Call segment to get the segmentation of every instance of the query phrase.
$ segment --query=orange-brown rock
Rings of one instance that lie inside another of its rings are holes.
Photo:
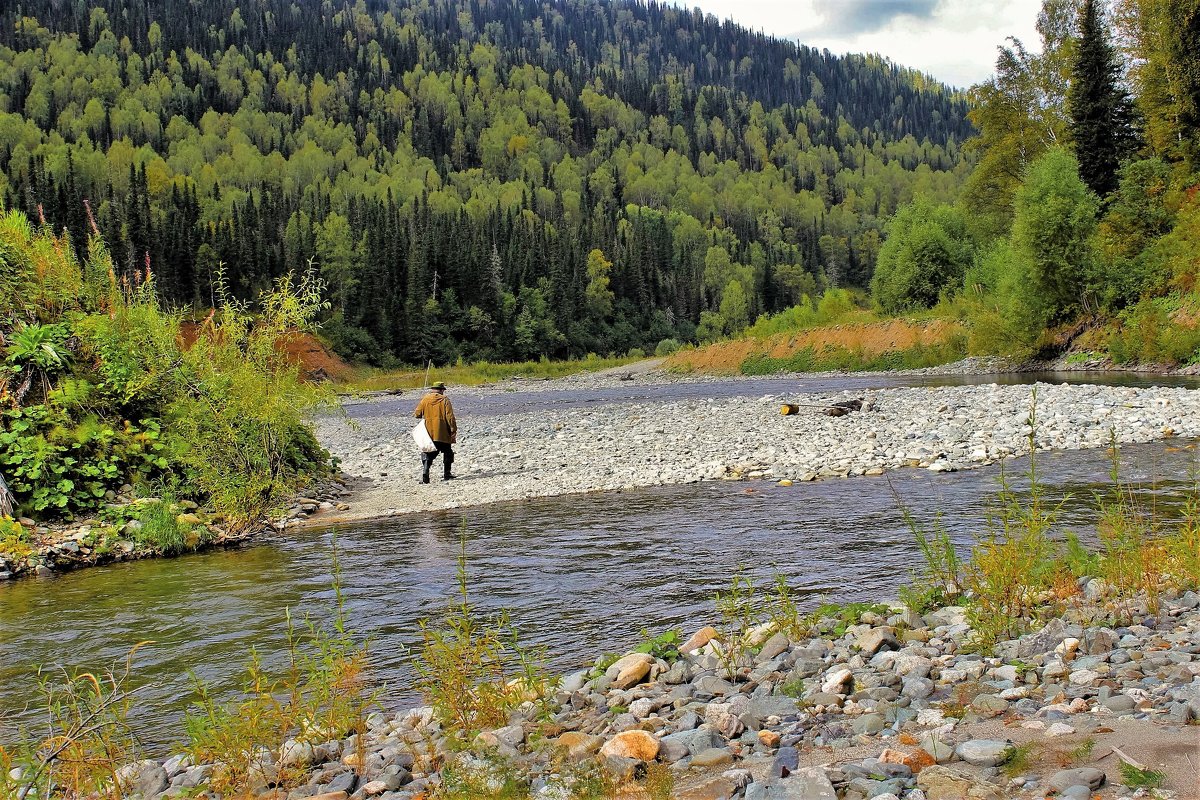
[[[630,730],[618,734],[600,748],[600,753],[602,757],[619,756],[644,761],[651,761],[655,759],[659,751],[660,745],[657,739],[649,733],[639,730]]]
[[[700,629],[694,634],[679,649],[680,654],[687,654],[704,647],[711,641],[719,638],[719,632],[714,628],[710,626],[705,626]]]
[[[878,758],[883,763],[900,764],[906,766],[915,774],[928,767],[937,763],[932,755],[919,747],[910,753],[890,748],[884,750]]]
[[[630,653],[617,661],[609,667],[607,673],[613,680],[612,688],[621,689],[626,689],[642,681],[649,673],[655,659],[648,654],[638,653]]]
[[[779,744],[781,737],[779,733],[768,729],[764,729],[759,731],[757,735],[760,742],[765,746],[769,748],[776,748]]]

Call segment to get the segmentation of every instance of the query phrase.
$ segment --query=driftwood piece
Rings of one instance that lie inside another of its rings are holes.
[[[841,401],[830,404],[792,403],[783,404],[781,408],[781,414],[785,416],[798,414],[802,407],[813,408],[830,417],[840,417],[870,407],[861,399],[853,399],[846,401]]]
[[[2,474],[0,474],[0,516],[5,516],[12,517],[13,513],[13,496],[9,490]]]
[[[1143,771],[1146,771],[1146,766],[1131,757],[1116,746],[1112,746],[1112,751],[1116,756],[1136,769]]]
[[[626,372],[626,373],[619,375],[618,378],[619,381],[634,381],[634,376],[632,372]]]

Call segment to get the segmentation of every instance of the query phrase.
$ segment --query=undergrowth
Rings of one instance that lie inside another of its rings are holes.
[[[465,532],[464,528],[457,568],[458,594],[440,618],[420,620],[421,645],[414,664],[417,674],[417,687],[433,708],[436,716],[450,733],[452,740],[461,746],[470,742],[478,732],[507,724],[511,712],[524,704],[539,701],[545,692],[546,682],[542,651],[522,645],[507,612],[490,615],[480,611],[469,598]]]
[[[875,371],[918,369],[937,366],[959,360],[966,355],[965,339],[953,336],[948,342],[928,345],[918,344],[904,350],[891,350],[879,353],[869,353],[862,349],[828,346],[818,350],[811,346],[803,348],[789,356],[778,358],[763,354],[752,355],[741,362],[740,373],[748,376],[767,375],[786,372]]]
[[[1134,608],[1157,615],[1163,590],[1190,590],[1200,586],[1200,485],[1194,464],[1180,520],[1164,520],[1156,507],[1147,508],[1139,498],[1139,487],[1122,479],[1119,449],[1114,432],[1110,438],[1110,489],[1094,494],[1100,518],[1097,528],[1098,549],[1088,549],[1075,532],[1067,531],[1059,538],[1054,534],[1066,499],[1049,502],[1038,470],[1036,392],[1032,396],[1028,419],[1029,489],[1025,496],[1018,495],[1002,470],[999,492],[989,508],[985,530],[977,534],[968,559],[961,563],[947,532],[936,523],[931,531],[916,521],[897,495],[898,506],[923,558],[923,570],[914,573],[911,585],[900,588],[901,601],[920,614],[950,603],[965,603],[972,630],[971,648],[988,654],[999,641],[1019,636],[1049,616],[1060,614],[1068,604],[1082,604],[1081,582],[1097,578],[1124,618],[1132,618]]]

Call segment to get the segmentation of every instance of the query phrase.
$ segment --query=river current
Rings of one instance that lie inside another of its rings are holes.
[[[716,618],[712,598],[740,567],[762,584],[782,573],[806,604],[892,599],[921,559],[899,509],[903,502],[920,521],[939,519],[962,550],[986,525],[1004,474],[1018,493],[1027,491],[1027,459],[954,474],[902,469],[884,477],[831,480],[785,487],[766,482],[719,482],[545,499],[364,523],[339,530],[310,529],[262,539],[243,549],[128,563],[0,585],[0,742],[17,726],[38,722],[37,668],[102,667],[121,660],[134,644],[150,639],[135,655],[133,684],[140,687],[136,729],[153,750],[163,750],[181,735],[180,719],[191,698],[190,673],[231,693],[252,645],[269,665],[282,662],[287,610],[327,620],[334,606],[331,551],[335,540],[351,628],[370,639],[371,669],[386,707],[414,703],[409,662],[422,618],[436,617],[453,595],[460,540],[466,541],[471,598],[485,611],[509,610],[524,642],[545,647],[550,668],[561,671],[588,665],[597,655],[634,646],[644,635],[679,626],[685,633]],[[1064,503],[1061,517],[1085,538],[1093,535],[1097,494],[1108,492],[1109,458],[1101,451],[1038,454],[1038,467],[1048,501]],[[1197,456],[1194,443],[1170,441],[1122,450],[1122,477],[1143,484],[1138,494],[1146,507],[1166,519],[1175,514]],[[586,403],[586,392],[507,393],[458,413],[506,413],[548,403]],[[665,396],[755,396],[772,391],[759,380],[686,385]],[[805,387],[813,391],[889,385],[870,376]],[[601,402],[652,398],[665,389],[621,389]]]

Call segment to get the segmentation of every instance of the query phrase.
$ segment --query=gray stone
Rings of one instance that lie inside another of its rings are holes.
[[[879,733],[887,726],[883,715],[878,713],[869,713],[856,718],[851,725],[855,733],[861,735],[871,735]]]
[[[1093,789],[1098,789],[1105,783],[1106,777],[1104,771],[1094,768],[1086,767],[1059,771],[1051,776],[1047,783],[1050,787],[1061,792],[1070,786],[1081,785]]]
[[[1062,790],[1058,795],[1059,800],[1091,800],[1092,795],[1092,791],[1089,787],[1082,785],[1072,785]]]
[[[789,643],[788,637],[784,634],[780,632],[771,636],[763,645],[758,655],[758,662],[769,661],[787,650]]]
[[[514,748],[520,745],[524,740],[525,736],[522,726],[518,725],[511,725],[505,727],[499,728],[494,731],[495,736],[504,744]]]
[[[916,677],[923,678],[928,676],[932,667],[931,659],[921,656],[900,654],[895,658],[893,669],[897,674],[906,677]]]
[[[124,796],[131,797],[140,797],[149,800],[167,789],[169,782],[167,773],[159,764],[153,761],[140,761],[126,766],[119,769],[116,774],[117,781],[125,790]]]
[[[837,800],[837,795],[833,785],[822,767],[811,767],[796,770],[787,778],[783,782],[789,793],[784,797],[808,800]]]
[[[948,743],[933,734],[930,734],[922,738],[919,743],[919,747],[931,755],[938,764],[943,764],[948,762],[954,757],[954,748]]]
[[[771,777],[776,778],[785,777],[798,769],[799,761],[799,752],[795,747],[789,746],[779,747],[772,763],[769,773]]]
[[[719,747],[706,749],[692,756],[691,766],[700,767],[711,768],[733,763],[733,755],[727,748]]]
[[[1136,710],[1136,701],[1132,698],[1123,694],[1118,694],[1101,701],[1101,704],[1118,716],[1134,713]]]
[[[1039,655],[1051,652],[1067,637],[1066,624],[1060,619],[1056,617],[1049,622],[1040,632],[1021,637],[1017,642],[1016,656],[1024,659],[1035,655]]]
[[[322,792],[329,793],[343,791],[348,794],[353,791],[357,784],[357,777],[354,772],[349,771],[339,774],[327,783],[323,784],[320,788]]]
[[[962,760],[975,766],[992,767],[1001,765],[1008,757],[1012,750],[1012,742],[997,740],[985,740],[981,739],[962,742],[956,747],[954,752]]]
[[[314,749],[312,744],[307,742],[300,742],[294,739],[288,739],[281,748],[281,764],[286,767],[306,766],[314,762]]]
[[[673,763],[681,760],[689,755],[689,751],[687,745],[678,739],[672,738],[678,734],[671,734],[673,735],[663,737],[659,742],[660,746],[658,758],[667,763]]]
[[[572,693],[581,690],[586,682],[588,670],[580,670],[573,673],[563,676],[560,685],[561,690],[568,693]]]
[[[891,650],[899,650],[899,643],[896,639],[894,629],[887,626],[881,626],[869,630],[859,636],[856,642],[856,646],[865,657],[869,657],[884,649]]]
[[[971,708],[983,715],[992,716],[1003,713],[1009,708],[1009,702],[995,695],[985,694],[975,696],[971,703]]]
[[[686,750],[686,754],[694,755],[705,750],[722,747],[724,743],[723,739],[716,733],[707,727],[702,727],[696,729],[677,732],[661,738],[659,745],[669,743],[682,746]]]
[[[738,693],[736,688],[729,682],[715,675],[709,675],[700,678],[694,682],[697,692],[704,694],[718,696],[724,696]]]
[[[798,705],[793,698],[777,695],[771,695],[760,697],[752,697],[748,709],[748,713],[762,719],[772,716],[784,717],[793,716],[799,713]]]
[[[902,696],[916,700],[926,698],[932,695],[936,686],[933,681],[927,678],[919,677],[910,677],[903,681],[901,692]]]

